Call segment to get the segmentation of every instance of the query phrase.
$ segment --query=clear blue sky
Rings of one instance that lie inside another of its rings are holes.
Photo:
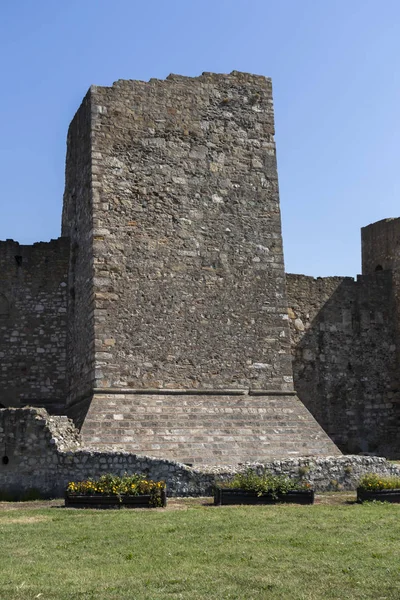
[[[67,127],[90,84],[107,85],[120,78],[135,79],[164,78],[171,72],[194,76],[204,71],[227,72],[241,70],[273,77],[278,157],[286,271],[318,276],[331,275],[354,275],[360,271],[359,227],[386,217],[400,216],[400,0],[120,0],[4,0],[0,2],[0,63],[1,75],[0,114],[0,239],[13,238],[24,244],[59,237]]]

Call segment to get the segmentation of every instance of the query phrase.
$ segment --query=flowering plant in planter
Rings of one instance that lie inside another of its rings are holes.
[[[392,476],[387,476],[379,475],[375,473],[371,473],[363,476],[360,481],[358,487],[363,490],[367,491],[371,491],[388,490],[400,489],[400,477]]]
[[[272,497],[276,497],[281,494],[285,494],[290,491],[303,491],[311,489],[311,484],[302,481],[298,479],[294,480],[284,475],[274,475],[266,471],[259,475],[252,469],[248,469],[243,473],[237,473],[230,481],[219,484],[220,487],[227,488],[239,488],[248,491],[253,491],[259,496],[267,493],[272,495]]]
[[[165,492],[165,482],[147,479],[145,475],[135,474],[130,475],[126,474],[121,477],[110,474],[104,474],[97,480],[91,479],[75,482],[69,482],[67,488],[66,493],[69,497],[84,496],[117,497],[120,503],[124,497],[141,496],[150,496],[150,506],[163,506],[163,501],[162,497]]]
[[[389,476],[379,475],[375,473],[371,473],[363,476],[360,481],[357,488],[357,502],[372,501],[383,501],[395,503],[400,503],[400,476]]]
[[[258,475],[253,469],[249,469],[242,473],[237,473],[231,480],[224,482],[220,482],[215,488],[214,500],[216,504],[235,503],[253,503],[252,497],[256,503],[262,500],[268,503],[275,503],[276,501],[291,502],[312,503],[314,499],[314,494],[309,483],[296,479],[292,479],[283,475],[274,475],[266,471]]]

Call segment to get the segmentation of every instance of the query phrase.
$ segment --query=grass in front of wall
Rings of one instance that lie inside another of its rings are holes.
[[[104,600],[226,599],[245,600],[261,599],[282,600],[353,599],[396,600],[400,598],[399,556],[400,522],[400,506],[380,503],[333,505],[323,503],[312,506],[280,505],[276,506],[214,507],[187,502],[181,510],[142,510],[102,511],[53,508],[0,510],[0,534],[2,553],[0,575],[0,598],[6,600]]]

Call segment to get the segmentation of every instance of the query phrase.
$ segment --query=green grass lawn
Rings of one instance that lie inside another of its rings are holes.
[[[174,509],[105,511],[44,508],[0,510],[0,537],[1,543],[0,600],[107,599],[117,600],[200,599],[279,599],[302,600],[326,599],[345,600],[349,599],[400,600],[400,505],[378,504],[319,504],[304,507],[291,505],[248,507],[213,507],[187,501]]]

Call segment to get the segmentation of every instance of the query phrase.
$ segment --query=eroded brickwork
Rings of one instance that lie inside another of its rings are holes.
[[[66,368],[65,364],[66,350],[67,315],[67,283],[69,244],[67,239],[60,238],[47,243],[38,243],[31,246],[25,246],[11,240],[0,243],[0,404],[7,406],[22,406],[26,404],[37,404],[59,411],[65,405],[66,385]]]

